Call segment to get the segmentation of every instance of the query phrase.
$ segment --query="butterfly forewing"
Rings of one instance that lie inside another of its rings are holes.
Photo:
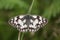
[[[26,31],[33,32],[40,30],[38,29],[40,28],[46,24],[47,23],[47,19],[44,18],[40,16],[32,15],[21,15],[14,17],[9,20],[9,24],[16,28],[18,28],[16,29],[22,32],[28,32]]]

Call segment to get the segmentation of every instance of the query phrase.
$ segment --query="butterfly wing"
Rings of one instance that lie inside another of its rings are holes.
[[[10,25],[11,25],[16,28],[18,29],[16,30],[23,31],[27,31],[27,25],[24,23],[26,22],[25,15],[18,15],[20,16],[16,16],[12,18],[8,21]]]
[[[29,16],[33,18],[30,19],[29,30],[29,31],[33,31],[31,32],[35,31],[34,32],[39,30],[39,29],[45,25],[46,25],[47,21],[47,19],[43,18],[44,17],[33,15],[31,15]]]
[[[16,16],[12,18],[9,20],[9,24],[16,28],[18,28],[16,29],[22,32],[28,32],[26,31],[33,32],[40,30],[38,29],[40,28],[46,24],[47,23],[47,19],[44,18],[40,16],[32,15],[18,15],[20,16]]]

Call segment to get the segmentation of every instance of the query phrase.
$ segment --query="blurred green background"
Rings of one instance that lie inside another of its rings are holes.
[[[60,0],[35,0],[32,10],[31,14],[38,15],[40,15],[48,19],[48,24],[36,32],[34,33],[36,34],[32,35],[28,32],[26,33],[24,33],[23,40],[60,40]],[[25,14],[23,15],[27,14],[29,7],[31,4],[32,0],[0,0],[0,40],[17,40],[18,36],[18,30],[14,28],[8,24],[8,21],[10,18],[11,17],[23,14]]]

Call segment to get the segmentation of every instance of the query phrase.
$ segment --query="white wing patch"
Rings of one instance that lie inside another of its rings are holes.
[[[19,18],[23,18],[24,16],[25,15],[20,15]]]
[[[35,15],[31,17],[36,18],[38,17]]]
[[[38,20],[37,19],[33,21],[32,19],[29,21],[32,21],[30,22],[34,24],[29,26],[29,27],[36,28],[36,26],[35,26],[38,22]]]
[[[21,15],[14,17],[9,20],[9,25],[10,23],[13,27],[18,28],[16,29],[22,32],[27,32],[27,31],[31,32],[35,32],[39,30],[39,28],[40,28],[45,25],[47,24],[47,19],[44,18],[40,16],[32,15]]]

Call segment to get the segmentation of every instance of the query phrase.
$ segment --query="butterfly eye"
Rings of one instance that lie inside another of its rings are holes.
[[[16,16],[12,18],[9,20],[9,24],[16,28],[18,28],[16,29],[22,32],[27,32],[27,31],[31,32],[35,32],[39,30],[39,28],[40,28],[47,24],[47,19],[44,18],[40,16],[34,15],[18,15],[20,16]]]

